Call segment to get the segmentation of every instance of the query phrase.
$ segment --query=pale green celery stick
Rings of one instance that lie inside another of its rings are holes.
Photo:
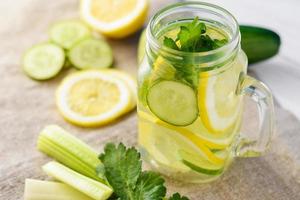
[[[67,185],[63,183],[54,182],[37,180],[31,179],[26,179],[25,183],[24,200],[91,200],[93,199],[89,197],[82,193]]]
[[[104,180],[99,178],[96,173],[96,168],[102,163],[98,158],[98,153],[93,149],[89,146],[83,142],[67,132],[63,129],[58,126],[54,125],[49,125],[44,128],[41,132],[38,141],[38,149],[43,152],[52,157],[59,162],[76,171],[89,177],[102,182],[106,182]],[[78,161],[74,161],[75,158]],[[86,170],[87,167],[90,170]]]
[[[66,154],[66,151],[62,151],[62,150],[57,148],[57,147],[52,145],[52,146],[46,143],[43,138],[39,138],[38,144],[39,148],[41,148],[45,151],[50,154],[57,159],[62,160],[64,160],[64,165],[68,166],[72,166],[76,172],[75,168],[78,169],[79,169],[84,173],[80,173],[82,174],[89,177],[97,180],[98,177],[95,175],[95,171],[96,170],[92,169],[83,163],[77,158],[73,156]]]
[[[45,172],[50,176],[51,176],[60,181],[74,188],[92,198],[96,200],[105,200],[109,198],[113,192],[111,188],[100,182],[94,180],[76,172],[57,162],[53,161],[51,161],[42,167]]]

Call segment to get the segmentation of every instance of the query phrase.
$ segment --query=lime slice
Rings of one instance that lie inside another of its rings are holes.
[[[89,28],[79,21],[75,20],[67,20],[69,21],[64,21],[58,22],[52,25],[50,29],[50,38],[52,41],[66,49],[70,49],[73,45],[85,38],[89,37],[91,34]]]
[[[180,150],[179,153],[182,159],[182,161],[185,165],[189,167],[193,170],[198,171],[196,172],[203,173],[209,175],[214,175],[221,174],[223,170],[223,165],[219,165],[212,163],[204,158],[184,150]]]
[[[27,50],[24,56],[23,63],[23,69],[28,76],[34,79],[39,80],[44,80],[52,78],[58,74],[63,67],[64,65],[65,60],[65,56],[64,52],[62,48],[54,44],[49,43],[45,43],[43,44],[39,44]]]
[[[190,124],[194,122],[198,116],[197,98],[194,90],[189,86],[185,84],[175,81],[164,81],[159,82],[155,84],[150,88],[148,92],[147,99],[148,105],[151,111],[160,119],[168,123],[178,126],[185,126]]]
[[[112,51],[110,45],[109,47],[108,43],[103,40],[93,39],[94,38],[90,38],[83,40],[78,43],[70,49],[70,51],[68,55],[70,61],[76,68],[81,69],[88,69],[92,68],[97,69],[106,68],[111,66],[113,61]]]

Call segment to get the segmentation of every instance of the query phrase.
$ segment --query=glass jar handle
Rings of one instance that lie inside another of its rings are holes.
[[[258,111],[258,124],[259,122],[258,130],[258,134],[259,132],[258,138],[252,139],[252,140],[242,135],[240,136],[235,149],[235,153],[237,157],[257,157],[264,153],[268,149],[274,130],[274,108],[272,95],[268,87],[261,82],[247,75],[243,74],[240,79],[240,84],[238,89],[238,93],[249,97],[256,103]]]

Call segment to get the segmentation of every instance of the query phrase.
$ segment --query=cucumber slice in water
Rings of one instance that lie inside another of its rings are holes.
[[[109,187],[100,182],[94,180],[80,174],[66,167],[65,166],[54,161],[53,161],[46,164],[42,167],[45,172],[49,175],[62,182],[68,185],[90,197],[96,200],[104,200],[108,199],[111,195],[113,190]]]
[[[93,39],[94,38],[90,38],[81,41],[74,46],[70,51],[68,55],[70,61],[76,68],[81,69],[89,69],[91,68],[98,69],[110,67],[112,65],[113,59],[111,47],[108,44],[108,43],[103,40]]]
[[[177,81],[169,81],[163,80],[153,85],[149,90],[147,96],[147,102],[150,109],[158,118],[168,123],[178,126],[184,126],[188,125],[192,123],[197,119],[198,115],[198,111],[197,100],[195,92],[191,87],[185,84],[181,83]]]
[[[23,69],[26,74],[30,77],[37,80],[44,80],[49,79],[57,75],[63,67],[64,65],[65,59],[65,55],[64,50],[60,47],[54,44],[49,43],[45,43],[43,44],[39,44],[33,47],[26,51],[24,56],[23,63]]]
[[[197,172],[209,175],[217,175],[222,173],[223,169],[223,165],[217,165],[212,163],[204,158],[200,157],[199,155],[195,155],[191,153],[187,152],[183,150],[179,150],[179,154],[182,159],[182,162],[187,166],[193,170],[197,171]]]
[[[73,20],[68,20],[70,21],[66,21],[58,22],[52,25],[50,29],[50,39],[57,44],[68,50],[69,49],[75,44],[81,40],[90,36],[91,34],[89,28],[79,21]]]

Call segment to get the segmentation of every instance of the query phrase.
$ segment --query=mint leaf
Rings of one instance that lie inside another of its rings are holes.
[[[206,27],[204,23],[200,23],[198,20],[198,17],[197,17],[192,21],[194,22],[189,23],[185,26],[181,26],[180,29],[180,31],[177,36],[177,42],[179,39],[181,47],[181,51],[192,52],[196,52],[197,50],[197,48],[196,47],[199,42],[201,35],[202,34],[206,32]]]
[[[117,146],[113,144],[109,143],[104,147],[104,153],[99,156],[99,159],[102,161],[103,165],[98,167],[98,172],[103,174],[103,170],[108,183],[113,187],[115,197],[111,197],[111,199],[128,200],[160,200],[164,197],[166,193],[166,189],[164,185],[164,181],[162,177],[158,174],[153,172],[142,172],[142,168],[140,156],[139,152],[134,148],[126,148],[122,143]]]
[[[134,190],[141,173],[141,164],[140,155],[135,148],[131,148],[127,149],[122,143],[117,146],[110,143],[105,146],[104,153],[99,156],[100,159],[104,165],[105,175],[109,183],[113,188],[116,195],[122,199],[127,200],[134,199]]]
[[[216,49],[223,46],[227,43],[228,43],[228,40],[227,39],[223,39],[221,40],[215,39],[214,42],[214,49]]]
[[[148,171],[144,172],[143,171],[137,183],[137,185],[134,192],[135,196],[135,200],[160,200],[164,197],[166,193],[166,189],[164,185],[164,179],[158,174],[154,172]]]
[[[181,197],[179,193],[176,193],[172,195],[168,200],[189,200],[187,197],[183,196]]]
[[[179,49],[176,43],[172,38],[166,37],[165,37],[163,42],[165,46],[171,48],[172,49],[179,50]]]
[[[121,143],[117,146],[113,144],[109,143],[104,147],[104,152],[98,158],[103,162],[96,170],[101,174],[105,174],[106,179],[115,192],[108,200],[160,200],[165,199],[166,192],[166,188],[164,185],[164,179],[157,173],[150,171],[146,171],[142,172],[142,165],[140,155],[138,151],[133,147],[127,148]],[[177,192],[168,200],[189,200],[185,197],[181,197]]]
[[[175,41],[171,38],[165,37],[164,41],[164,45],[170,48],[186,52],[201,52],[213,50],[218,48],[224,45],[228,42],[226,39],[220,40],[210,38],[210,37],[206,32],[207,29],[205,24],[204,23],[199,21],[198,17],[194,17],[196,18],[190,23],[180,26],[180,30]],[[175,43],[179,41],[180,45],[179,46]]]

